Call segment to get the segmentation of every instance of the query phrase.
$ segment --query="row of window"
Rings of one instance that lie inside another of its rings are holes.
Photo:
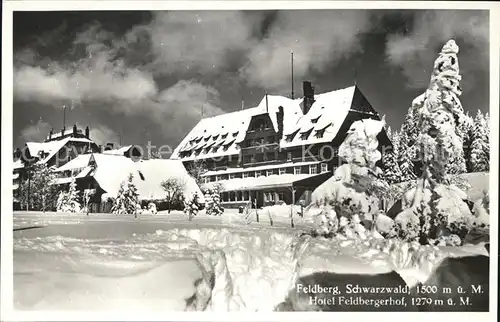
[[[230,202],[247,201],[251,201],[252,196],[249,191],[232,191],[230,192],[222,192],[221,198],[222,202]],[[284,192],[264,192],[264,202],[271,202],[284,201]]]
[[[270,176],[278,174],[279,175],[283,175],[287,173],[287,167],[276,169],[271,169],[264,171],[251,171],[235,173],[231,173],[227,175],[208,176],[204,178],[205,184],[213,181],[218,181],[230,179],[243,178],[255,177],[256,178],[264,176]],[[308,174],[318,174],[318,166],[315,164],[309,166]],[[297,175],[302,174],[302,166],[294,166],[293,169],[293,174]],[[328,172],[328,165],[325,163],[320,163],[320,173]]]

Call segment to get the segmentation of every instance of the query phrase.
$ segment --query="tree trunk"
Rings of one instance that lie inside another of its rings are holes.
[[[171,203],[173,202],[169,201],[168,204],[168,214],[170,214],[171,210]]]

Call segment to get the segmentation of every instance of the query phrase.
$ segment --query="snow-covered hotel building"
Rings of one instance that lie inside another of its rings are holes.
[[[259,207],[284,202],[288,204],[302,202],[309,203],[311,192],[332,175],[339,162],[337,154],[338,148],[343,141],[350,126],[354,121],[367,118],[380,119],[379,115],[356,85],[342,89],[316,95],[310,82],[303,82],[303,97],[296,99],[273,95],[266,95],[258,106],[216,116],[202,119],[181,142],[174,151],[171,158],[182,160],[188,169],[195,162],[203,162],[208,170],[202,176],[205,188],[218,184],[222,185],[224,191],[221,197],[225,207],[238,207],[252,201]],[[379,136],[380,147],[391,144],[384,130]]]

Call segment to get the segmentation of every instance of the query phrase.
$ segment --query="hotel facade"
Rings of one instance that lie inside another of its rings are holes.
[[[265,95],[258,106],[203,119],[190,131],[173,152],[171,159],[180,159],[188,170],[196,163],[202,163],[206,170],[201,176],[203,189],[210,189],[217,185],[222,188],[222,202],[226,208],[234,208],[251,203],[258,208],[279,203],[308,205],[312,191],[323,182],[332,176],[333,172],[342,162],[338,156],[338,148],[345,138],[352,123],[362,119],[382,119],[356,85],[342,89],[316,95],[311,83],[306,81],[303,85],[303,97],[296,99],[273,95]],[[384,129],[378,136],[380,149],[391,144]]]

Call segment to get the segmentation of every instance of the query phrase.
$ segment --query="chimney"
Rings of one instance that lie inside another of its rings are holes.
[[[112,150],[114,148],[114,144],[112,143],[107,143],[105,147],[105,151]]]
[[[73,127],[73,134],[76,138],[77,130],[76,123]]]
[[[306,115],[313,104],[315,100],[314,97],[314,89],[310,81],[304,81],[303,84],[303,93],[304,97],[303,102],[303,114]]]
[[[284,123],[283,125],[284,117],[284,111],[282,106],[281,105],[278,109],[277,115],[277,119],[278,133],[280,137],[281,137],[283,133]]]
[[[53,133],[53,129],[51,128],[49,132],[48,140],[50,141],[52,138]]]
[[[90,135],[89,137],[90,131],[88,126],[86,126],[85,131],[85,137],[88,139],[90,139]]]

